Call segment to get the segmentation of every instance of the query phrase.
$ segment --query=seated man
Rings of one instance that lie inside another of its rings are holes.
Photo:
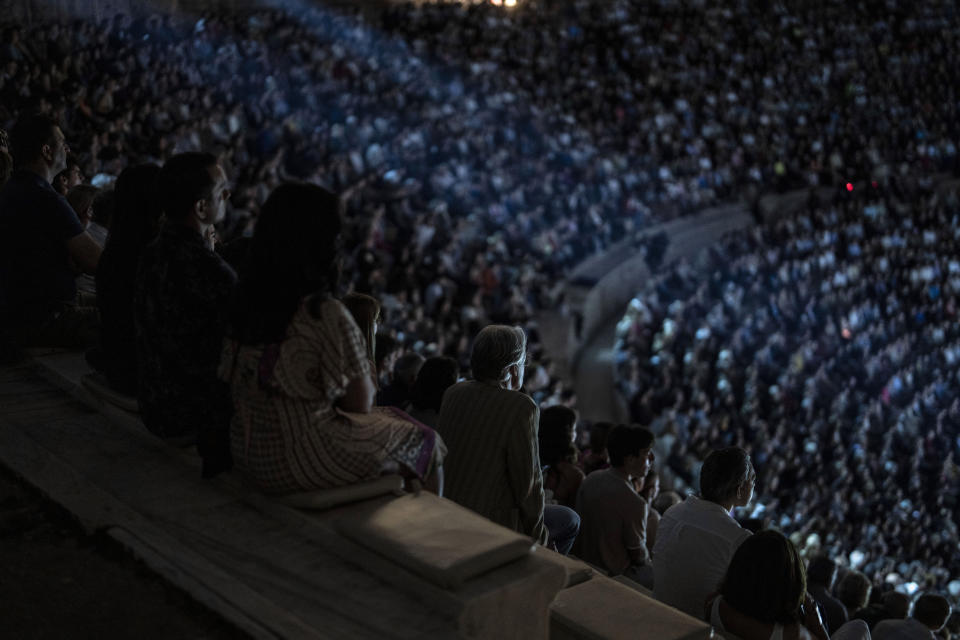
[[[828,632],[833,633],[848,620],[848,613],[845,606],[831,594],[836,577],[838,568],[836,563],[827,556],[819,555],[814,557],[809,561],[807,569],[807,591],[813,597],[820,609]]]
[[[438,421],[438,430],[449,450],[445,463],[445,496],[497,523],[546,543],[548,534],[544,522],[544,495],[537,443],[539,409],[531,397],[520,392],[523,382],[526,347],[526,336],[521,328],[492,324],[482,329],[475,340],[471,355],[472,380],[459,383],[449,388],[444,395]]]
[[[166,220],[158,238],[146,248],[140,260],[134,300],[134,314],[139,372],[138,400],[143,420],[149,430],[164,438],[196,437],[198,451],[203,459],[203,475],[208,478],[230,468],[229,428],[232,409],[228,385],[216,377],[229,310],[236,284],[236,274],[213,250],[213,225],[223,218],[229,194],[226,175],[212,154],[184,153],[175,156],[166,162],[159,176],[159,192]]]
[[[85,231],[72,207],[51,185],[54,176],[65,167],[68,148],[64,135],[54,121],[44,115],[24,117],[13,130],[11,140],[16,170],[0,192],[0,324],[6,327],[13,341],[26,346],[90,346],[96,342],[99,333],[96,307],[79,299],[76,283],[77,270],[94,275],[100,256],[100,248]]]
[[[705,606],[708,596],[717,591],[735,551],[752,533],[737,524],[731,515],[733,507],[747,505],[753,497],[755,474],[747,452],[738,447],[729,447],[711,452],[703,463],[700,475],[700,496],[689,496],[685,501],[670,508],[664,513],[659,525],[653,556],[654,594],[656,598],[699,619],[705,619]]]
[[[646,546],[646,528],[649,508],[646,502],[635,490],[632,478],[645,478],[654,458],[652,450],[654,436],[648,429],[632,425],[618,425],[610,431],[606,442],[611,468],[594,471],[582,482],[577,499],[577,511],[581,517],[581,532],[577,542],[580,557],[586,561],[604,568],[612,575],[624,575],[649,588],[653,585],[650,557]]]
[[[891,619],[880,621],[872,630],[872,640],[932,640],[936,637],[935,632],[939,631],[946,623],[951,613],[951,606],[948,600],[942,595],[925,593],[915,601],[912,618],[895,620]]]

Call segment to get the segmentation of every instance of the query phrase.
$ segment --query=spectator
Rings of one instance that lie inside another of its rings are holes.
[[[540,462],[544,475],[544,488],[548,495],[547,501],[551,504],[558,504],[571,508],[575,508],[577,493],[585,476],[576,465],[579,451],[575,447],[578,416],[575,410],[561,405],[555,405],[541,410],[538,438]]]
[[[581,467],[587,476],[595,470],[609,468],[606,447],[607,435],[614,425],[608,422],[597,422],[591,427],[590,431],[589,446],[581,452]]]
[[[80,221],[81,225],[102,250],[103,244],[92,232],[91,227],[92,211],[98,199],[102,199],[103,195],[99,189],[90,185],[81,184],[71,188],[66,197],[68,202]],[[87,298],[96,296],[95,280],[90,275],[81,274],[76,277],[78,298]]]
[[[88,356],[93,366],[104,374],[111,387],[125,394],[136,396],[138,392],[137,346],[134,319],[134,302],[137,272],[141,255],[158,234],[162,213],[158,183],[161,168],[153,163],[126,168],[119,176],[114,187],[115,212],[111,221],[109,235],[101,259],[96,278],[97,301],[102,327],[99,352]]]
[[[734,553],[719,589],[719,594],[707,603],[710,623],[720,631],[728,631],[745,640],[764,640],[788,637],[829,640],[830,636],[820,621],[815,602],[805,591],[805,577],[802,563],[793,544],[779,532],[766,530],[757,533],[743,542]]]
[[[925,593],[918,598],[914,605],[912,618],[903,619],[893,619],[880,621],[873,630],[872,634],[873,640],[931,640],[936,637],[935,633],[944,627],[951,614],[952,608],[947,598],[939,594]]]
[[[544,524],[544,497],[542,476],[538,456],[537,434],[540,411],[532,399],[522,392],[527,338],[521,328],[493,324],[481,330],[474,342],[470,364],[474,379],[456,384],[445,392],[438,422],[438,430],[449,448],[447,480],[447,497],[497,523],[529,536],[541,544],[547,544],[548,532]]]
[[[73,159],[68,159],[66,168],[55,175],[52,185],[59,194],[66,197],[72,189],[83,184],[83,175],[78,164]]]
[[[139,261],[133,306],[137,348],[138,380],[138,401],[143,421],[149,430],[162,438],[196,439],[197,449],[203,461],[202,477],[209,478],[232,468],[229,445],[230,405],[229,387],[217,378],[217,366],[236,279],[234,272],[214,251],[214,224],[223,219],[229,195],[227,176],[212,154],[186,153],[174,156],[164,164],[157,181],[165,221],[157,239],[144,250]]]
[[[736,550],[751,534],[736,523],[731,514],[734,507],[747,505],[753,497],[755,476],[750,458],[744,450],[736,447],[730,447],[712,452],[704,461],[700,474],[700,496],[690,496],[683,502],[668,509],[660,521],[653,557],[654,581],[654,593],[656,598],[697,618],[702,618],[707,595],[716,591]]]
[[[372,479],[387,471],[398,471],[407,478],[422,480],[430,490],[442,494],[445,445],[433,430],[411,421],[398,411],[373,408],[375,391],[368,349],[362,334],[343,304],[333,297],[339,278],[338,242],[342,227],[339,199],[333,193],[314,185],[291,183],[276,188],[264,205],[255,228],[248,266],[243,276],[220,368],[221,379],[229,381],[236,410],[231,427],[231,446],[239,469],[252,484],[269,493],[285,493],[328,488]]]
[[[831,594],[837,573],[837,565],[832,559],[823,555],[817,555],[810,560],[807,569],[807,590],[814,599],[821,610],[827,631],[833,633],[848,620],[848,612],[842,603]]]
[[[618,425],[610,431],[607,441],[610,468],[592,472],[582,483],[577,498],[577,511],[581,516],[581,534],[578,540],[579,556],[586,561],[604,568],[612,575],[623,575],[649,588],[653,587],[653,575],[646,540],[646,528],[649,508],[645,500],[635,491],[632,477],[644,478],[649,471],[653,461],[653,434],[647,429],[634,425]]]
[[[396,361],[392,370],[392,374],[388,379],[386,384],[381,384],[381,390],[377,402],[378,406],[404,407],[410,402],[410,398],[416,378],[425,361],[423,356],[414,352],[402,354]]]
[[[436,427],[444,393],[450,387],[457,383],[459,376],[459,366],[454,358],[434,356],[425,360],[418,373],[411,394],[411,401],[408,411],[411,417],[430,427]]]
[[[654,500],[652,505],[662,518],[663,514],[671,507],[682,502],[683,501],[679,494],[673,491],[667,491],[665,492],[661,492]],[[659,519],[658,521],[658,528],[659,526]]]
[[[856,619],[859,611],[865,607],[869,599],[872,585],[864,574],[855,570],[848,570],[837,584],[835,591],[837,598],[845,607],[849,613],[850,619]]]
[[[85,231],[72,208],[50,185],[53,176],[64,167],[69,149],[60,127],[46,116],[26,116],[17,123],[11,138],[16,171],[0,192],[0,317],[20,343],[29,346],[89,346],[96,341],[98,329],[96,309],[78,295],[75,279],[74,265],[85,273],[95,274],[101,250]]]
[[[878,601],[871,604],[857,612],[855,618],[864,620],[872,631],[878,623],[884,620],[904,620],[910,612],[911,602],[909,596],[899,591],[890,590],[883,594]]]
[[[89,233],[89,225],[92,218],[93,203],[100,190],[92,185],[78,184],[70,189],[66,195],[66,199],[77,216],[82,227]],[[103,247],[98,241],[97,245]]]

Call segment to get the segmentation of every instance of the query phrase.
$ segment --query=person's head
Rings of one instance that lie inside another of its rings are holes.
[[[342,229],[341,202],[338,196],[321,187],[304,183],[287,183],[275,188],[261,208],[254,230],[247,262],[240,276],[240,295],[232,329],[241,342],[254,344],[274,342],[282,339],[293,315],[307,296],[316,295],[319,301],[334,295],[339,279],[340,235]]]
[[[916,620],[927,627],[932,631],[939,631],[946,623],[951,614],[952,609],[948,599],[941,595],[930,593],[924,593],[914,602],[913,616]]]
[[[652,505],[655,510],[662,515],[671,507],[683,501],[680,495],[674,491],[665,491],[658,494],[654,500]]]
[[[752,499],[755,479],[755,474],[748,454],[740,447],[728,447],[711,452],[704,461],[700,474],[700,494],[702,498],[716,503],[728,508],[732,506],[744,506]]]
[[[863,608],[869,600],[870,592],[872,587],[870,581],[863,573],[853,570],[848,570],[836,585],[835,592],[836,596],[845,606],[851,615],[858,610]]]
[[[343,297],[341,301],[350,313],[365,339],[368,358],[375,363],[375,338],[380,317],[380,304],[374,297],[361,293],[349,293]]]
[[[607,439],[607,450],[611,467],[621,469],[631,476],[639,478],[645,477],[650,468],[655,457],[652,450],[654,436],[652,432],[638,425],[617,424],[610,432]]]
[[[71,189],[66,196],[68,202],[85,228],[92,218],[92,212],[94,200],[100,191],[96,186],[79,184]]]
[[[886,617],[893,619],[903,619],[907,617],[910,612],[911,602],[910,598],[906,594],[896,591],[891,590],[883,594],[881,601]]]
[[[522,328],[516,326],[490,325],[481,329],[474,342],[470,361],[472,373],[475,380],[483,382],[492,382],[504,388],[517,391],[522,387],[526,354],[526,336]]]
[[[36,114],[22,117],[15,126],[10,136],[11,152],[16,168],[30,169],[39,173],[50,182],[56,174],[66,168],[69,149],[65,136],[55,121],[46,115]]]
[[[836,578],[838,568],[836,563],[830,557],[823,555],[818,555],[811,558],[807,566],[807,578],[809,583],[823,585],[827,590],[831,589]]]
[[[443,395],[447,388],[456,383],[459,376],[459,365],[453,358],[436,356],[427,359],[419,369],[411,393],[411,401],[414,407],[423,410],[430,409],[439,412],[442,402]]]
[[[614,425],[609,422],[600,421],[593,424],[590,429],[589,438],[589,446],[592,453],[598,455],[603,453],[606,449],[607,438]]]
[[[540,460],[542,465],[554,465],[561,461],[576,463],[578,451],[575,445],[577,420],[578,416],[576,411],[563,405],[554,405],[541,410],[538,435]]]
[[[742,614],[766,624],[792,624],[800,621],[800,609],[806,589],[806,582],[803,565],[795,546],[782,534],[773,530],[763,530],[747,538],[734,553],[720,587],[720,593],[727,604]]]
[[[651,467],[644,478],[642,487],[640,494],[647,502],[648,504],[652,503],[659,493],[660,487],[660,482],[659,473],[652,467]]]
[[[392,373],[392,382],[398,385],[409,392],[411,391],[421,368],[425,362],[425,358],[418,353],[412,351],[402,354],[395,362]]]
[[[183,224],[202,227],[212,225],[223,219],[230,193],[226,175],[213,154],[199,152],[188,152],[175,155],[164,164],[159,176],[159,188],[162,208],[167,219]]]
[[[162,214],[158,189],[158,181],[161,169],[157,164],[143,164],[126,168],[120,174],[114,186],[113,211],[109,221],[109,232],[107,244],[113,252],[120,252],[131,257],[129,261],[135,269],[136,260],[143,248],[157,236]]]
[[[69,191],[83,182],[83,175],[78,164],[68,160],[66,168],[57,173],[51,185],[62,195],[67,195]]]

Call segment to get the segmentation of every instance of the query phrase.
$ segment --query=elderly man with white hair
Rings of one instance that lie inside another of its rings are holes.
[[[490,325],[481,330],[475,340],[471,355],[472,380],[459,383],[449,388],[444,395],[438,421],[438,430],[448,447],[445,470],[445,496],[501,525],[530,536],[545,545],[549,535],[544,519],[544,495],[537,440],[539,410],[533,399],[520,391],[523,383],[526,354],[526,336],[520,327]],[[569,523],[572,534],[567,541],[556,540],[559,550],[569,549],[579,527],[579,518]]]

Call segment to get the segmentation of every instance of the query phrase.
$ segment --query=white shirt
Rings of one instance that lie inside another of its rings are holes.
[[[873,640],[931,640],[934,636],[930,629],[925,625],[913,618],[898,620],[882,620],[873,628],[872,635]]]
[[[699,619],[704,619],[706,599],[712,593],[717,591],[735,551],[751,532],[739,526],[726,510],[718,504],[691,495],[685,501],[670,508],[664,513],[659,525],[653,552],[654,594],[656,598]]]

